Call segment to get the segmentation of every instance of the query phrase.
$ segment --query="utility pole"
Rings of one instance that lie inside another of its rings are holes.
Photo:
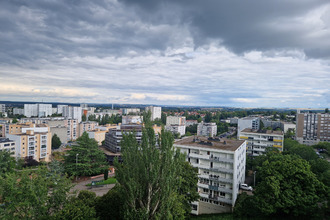
[[[254,188],[255,186],[255,180],[256,172],[258,171],[254,171]]]

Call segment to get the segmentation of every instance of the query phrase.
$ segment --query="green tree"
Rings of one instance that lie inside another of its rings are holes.
[[[11,152],[4,150],[6,151],[0,151],[0,176],[4,176],[7,173],[13,172],[14,169],[16,165],[16,162],[14,157],[12,157],[13,153],[9,153]]]
[[[205,116],[204,121],[207,123],[211,122],[212,118],[212,113],[211,112],[207,112]]]
[[[325,113],[329,113],[329,109],[327,107],[325,110]]]
[[[18,122],[17,118],[13,118],[12,123],[17,123]]]
[[[69,175],[76,176],[89,176],[103,173],[106,166],[106,159],[103,151],[98,148],[97,142],[93,139],[89,138],[87,133],[85,131],[77,140],[77,145],[72,145],[72,148],[65,157],[65,162],[64,164],[65,170]]]
[[[180,173],[180,164],[184,159],[183,155],[178,151],[174,151],[173,144],[174,140],[171,133],[166,131],[162,130],[158,143],[158,147],[156,147],[156,140],[154,132],[150,126],[144,129],[140,145],[133,134],[124,135],[121,143],[123,163],[115,162],[116,172],[116,177],[118,182],[122,188],[123,197],[125,198],[124,207],[125,218],[133,219],[176,218],[181,216],[174,216],[171,212],[177,204],[177,200],[173,199],[178,196],[178,187],[180,184],[178,177]],[[176,210],[175,214],[184,213],[183,209],[181,211]]]
[[[47,219],[55,214],[54,213],[66,204],[69,191],[72,186],[71,181],[64,176],[57,174],[50,174],[48,170],[44,167],[42,167],[35,170],[24,170],[20,172],[15,172],[7,174],[6,177],[0,177],[0,203],[5,204],[0,207],[0,219]]]
[[[68,201],[68,202],[60,212],[56,213],[56,215],[54,219],[63,220],[71,219],[80,220],[84,220],[88,219],[95,220],[97,219],[96,214],[95,207],[97,199],[96,194],[92,192],[85,190],[81,190],[78,196],[79,197],[71,197]]]
[[[191,126],[186,127],[186,132],[190,132],[192,134],[197,134],[197,126],[199,125],[195,124],[193,125],[189,125]]]
[[[87,119],[86,115],[84,114],[82,114],[82,121],[86,121]]]
[[[277,214],[277,215],[298,216],[312,216],[319,211],[319,205],[325,202],[325,196],[326,192],[325,187],[315,176],[310,169],[308,162],[296,156],[276,154],[273,154],[266,160],[258,170],[258,175],[262,181],[258,185],[255,192],[256,200],[261,213],[267,216]]]
[[[52,146],[51,144],[53,150],[54,149],[58,149],[61,145],[62,143],[60,139],[57,135],[58,134],[54,134],[52,138]]]
[[[166,124],[166,117],[167,117],[165,113],[163,111],[161,114],[161,120],[164,125]]]

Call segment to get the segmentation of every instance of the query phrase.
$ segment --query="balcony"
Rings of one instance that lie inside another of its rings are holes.
[[[210,158],[210,156],[208,155],[197,154],[195,153],[190,153],[188,156],[192,158],[203,159],[209,160]]]
[[[221,168],[209,168],[210,171],[217,172],[229,173],[232,174],[233,173],[233,169]]]
[[[274,142],[283,142],[283,140],[277,139],[273,139]]]
[[[284,146],[278,145],[273,145],[273,147],[282,148]]]
[[[195,167],[202,169],[209,169],[210,166],[209,165],[205,165],[196,163],[191,163],[192,166]]]
[[[231,179],[216,177],[209,177],[210,180],[218,182],[231,183],[234,181]]]
[[[232,194],[232,189],[222,188],[224,187],[213,186],[209,185],[209,189],[215,191],[223,192]]]
[[[208,199],[209,198],[209,194],[201,193],[199,193],[200,197]]]
[[[233,159],[226,158],[222,157],[210,157],[210,161],[217,162],[222,162],[233,163]]]
[[[223,197],[217,196],[215,196],[209,195],[209,199],[217,201],[222,202],[229,204],[232,204],[232,199],[227,199]]]
[[[197,185],[197,186],[202,188],[209,189],[209,185],[206,183],[202,183],[198,182]]]
[[[197,176],[200,178],[209,179],[209,175],[205,174],[201,174]]]
[[[248,137],[244,136],[240,136],[240,139],[248,139]]]

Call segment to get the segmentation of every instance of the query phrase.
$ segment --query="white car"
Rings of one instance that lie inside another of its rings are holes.
[[[252,187],[247,185],[248,184],[241,184],[240,187],[241,189],[249,191],[252,191],[254,189]]]

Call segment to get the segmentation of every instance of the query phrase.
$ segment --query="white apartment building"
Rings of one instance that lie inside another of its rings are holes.
[[[143,120],[143,116],[125,115],[127,116],[122,116],[122,123],[123,125],[130,124],[142,124]]]
[[[198,124],[197,129],[197,135],[200,136],[213,137],[217,135],[217,127],[216,123],[204,123],[202,122]]]
[[[265,152],[266,148],[273,147],[277,148],[278,150],[283,151],[284,141],[284,133],[281,131],[273,131],[271,130],[259,131],[247,128],[240,132],[239,140],[246,140],[247,144],[247,154],[254,156],[262,155]]]
[[[64,107],[68,107],[68,105],[57,105],[57,114],[63,114],[63,111]]]
[[[233,208],[239,192],[239,187],[241,183],[244,183],[245,179],[246,149],[246,142],[241,140],[232,140],[215,138],[197,137],[188,137],[174,143],[174,147],[181,150],[179,152],[186,154],[186,160],[190,162],[191,165],[198,168],[198,175],[199,179],[198,184],[198,190],[200,197],[199,201],[192,202],[192,214],[196,215],[231,212]]]
[[[67,107],[63,107],[63,111],[62,115],[68,119],[74,119],[78,120],[78,123],[80,123],[82,119],[82,109],[81,107],[69,106],[65,106]]]
[[[145,108],[146,113],[148,111],[152,112],[151,113],[151,120],[153,121],[158,118],[159,119],[161,119],[161,107],[149,106]]]
[[[7,105],[4,104],[0,104],[0,113],[5,113],[6,111],[5,112],[6,108],[5,106]]]
[[[167,126],[164,128],[168,131],[171,131],[173,133],[179,133],[181,137],[182,136],[185,135],[186,131],[186,126],[182,125],[170,125],[172,126]]]
[[[13,114],[16,115],[24,115],[24,109],[18,108],[13,108]]]
[[[79,123],[78,128],[78,137],[82,136],[83,133],[89,131],[94,130],[97,125],[98,127],[98,122],[92,121],[87,121]]]
[[[34,117],[32,116],[44,117],[51,116],[52,114],[52,104],[24,104],[24,115],[27,117]]]
[[[247,128],[249,128],[255,130],[259,130],[260,126],[260,118],[258,117],[245,117],[247,118],[242,118],[238,119],[237,136],[239,139],[240,133],[241,131]]]
[[[186,123],[186,117],[182,116],[167,116],[166,121],[166,126],[175,125],[184,125],[185,127]]]

